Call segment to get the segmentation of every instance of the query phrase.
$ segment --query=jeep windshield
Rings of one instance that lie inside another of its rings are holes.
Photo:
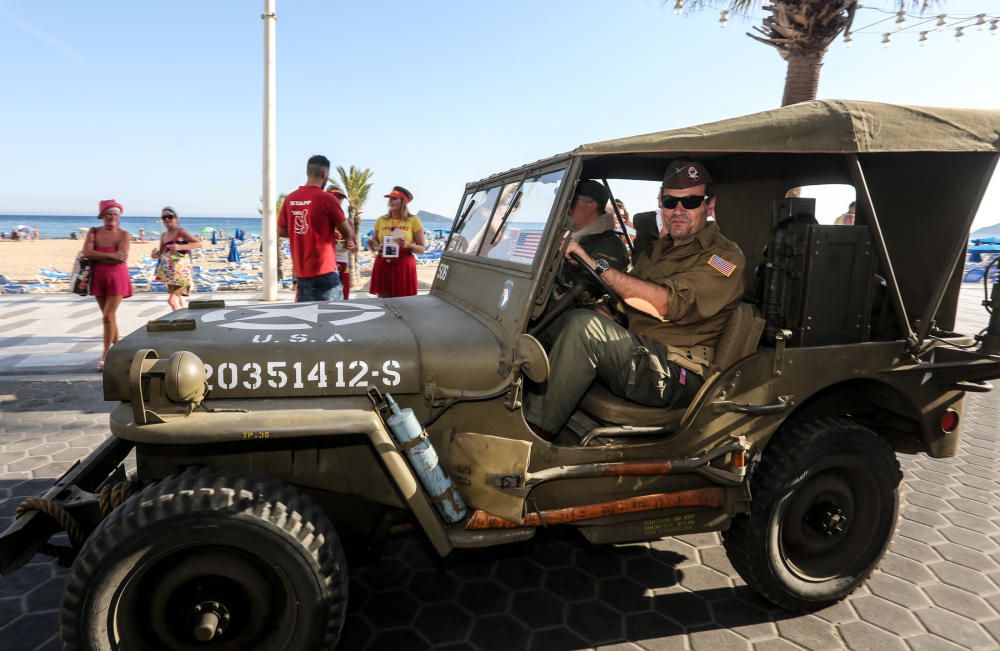
[[[516,179],[468,192],[463,199],[459,213],[460,219],[448,245],[447,251],[524,265],[531,265],[541,244],[546,226],[566,173],[565,168]]]

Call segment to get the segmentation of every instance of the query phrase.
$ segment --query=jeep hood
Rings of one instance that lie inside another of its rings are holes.
[[[204,361],[212,397],[262,398],[365,394],[370,386],[391,393],[421,393],[425,381],[433,381],[440,386],[482,390],[498,384],[503,344],[487,327],[466,312],[435,296],[427,295],[406,298],[276,304],[218,306],[174,312],[126,336],[108,352],[104,374],[105,400],[130,400],[129,368],[136,351],[153,348],[161,359],[177,351],[191,351]]]

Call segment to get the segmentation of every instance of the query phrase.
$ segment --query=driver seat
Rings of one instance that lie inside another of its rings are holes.
[[[617,396],[599,382],[595,382],[582,399],[578,408],[591,417],[604,423],[642,427],[653,427],[672,428],[679,424],[688,408],[667,409],[642,405]],[[706,371],[704,387],[708,385],[711,378],[756,351],[766,322],[751,303],[740,303],[730,317],[716,347],[713,365]]]

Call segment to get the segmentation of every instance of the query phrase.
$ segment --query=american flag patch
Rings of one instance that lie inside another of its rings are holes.
[[[717,255],[712,255],[708,262],[709,265],[722,274],[727,277],[730,277],[736,268],[734,264]]]

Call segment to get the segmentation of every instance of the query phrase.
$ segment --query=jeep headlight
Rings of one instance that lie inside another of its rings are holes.
[[[206,395],[207,380],[204,365],[198,356],[188,351],[179,351],[170,355],[167,360],[164,381],[166,397],[173,402],[189,402],[198,405],[203,401]]]

